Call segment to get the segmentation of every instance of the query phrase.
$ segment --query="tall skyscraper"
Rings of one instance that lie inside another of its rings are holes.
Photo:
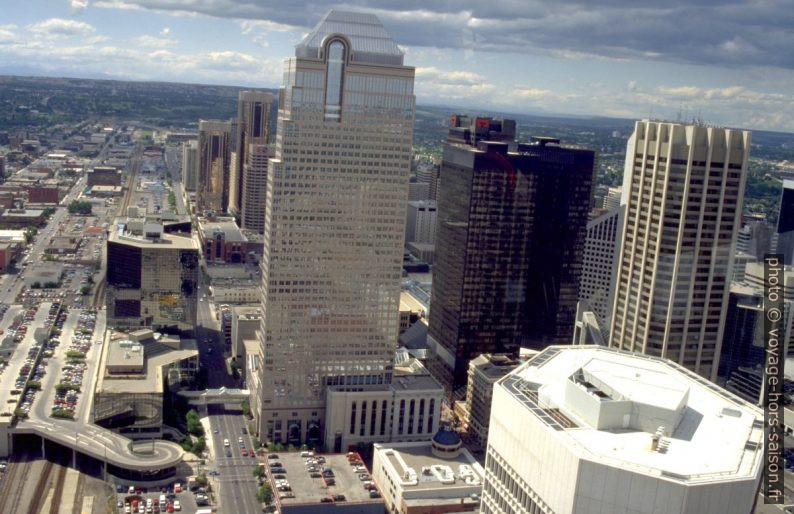
[[[611,211],[615,210],[619,207],[621,203],[622,193],[622,187],[609,187],[606,195],[603,200],[603,208]]]
[[[551,346],[494,384],[490,419],[481,510],[483,514],[597,513],[742,514],[753,512],[764,471],[764,412],[669,360],[631,354],[600,346]]]
[[[786,266],[794,265],[794,180],[784,180],[783,185],[779,210],[778,220],[776,233],[777,237],[777,245],[776,252],[784,255],[784,262]]]
[[[242,228],[251,228],[243,225],[242,214],[246,197],[244,189],[246,182],[245,175],[250,153],[249,145],[268,145],[270,137],[271,112],[274,96],[270,93],[262,91],[240,91],[238,99],[237,135],[236,133],[235,149],[237,156],[236,166],[233,170],[236,187],[229,193],[233,198],[233,204],[240,221]],[[247,181],[250,187],[265,186],[265,176],[260,179]],[[252,172],[267,174],[267,165],[251,167]],[[263,209],[263,204],[259,207]],[[249,210],[253,207],[249,205]]]
[[[181,180],[186,191],[196,192],[198,161],[198,142],[195,140],[191,140],[183,143],[182,150],[182,175]]]
[[[408,202],[408,210],[406,220],[406,243],[412,242],[434,244],[435,238],[435,231],[437,219],[437,205],[436,201],[430,200],[424,201],[416,201]]]
[[[597,315],[599,322],[605,324],[603,328],[607,331],[611,312],[613,296],[613,284],[618,251],[618,243],[622,219],[620,202],[613,210],[605,212],[587,223],[586,234],[583,253],[583,261],[579,292],[579,299],[587,301],[589,308]]]
[[[763,405],[763,371],[766,336],[764,326],[765,314],[763,302],[765,278],[764,264],[756,262],[746,263],[746,271],[742,282],[731,282],[726,319],[718,371],[720,383],[724,380],[726,389],[758,405]],[[779,341],[783,357],[790,358],[794,352],[794,269],[787,267],[779,278],[784,306],[780,322]]]
[[[427,366],[448,391],[456,391],[466,384],[469,360],[483,353],[518,353],[519,345],[541,348],[553,342],[570,342],[573,333],[585,230],[590,202],[595,156],[593,151],[563,147],[557,139],[535,138],[528,144],[515,142],[515,121],[453,116],[448,141],[444,148],[441,175],[444,184],[439,193],[435,261],[429,324],[430,359]]]
[[[240,227],[263,234],[265,222],[265,208],[267,188],[267,178],[269,161],[274,155],[274,146],[253,143],[248,145],[246,153],[246,162],[244,166],[242,190],[242,199],[240,217]]]
[[[735,244],[740,224],[741,209],[750,143],[750,132],[717,128],[650,121],[638,121],[628,143],[623,188],[626,208],[612,317],[610,345],[624,349],[668,358],[708,378],[716,378],[732,272]]]
[[[231,134],[231,123],[227,121],[207,120],[199,120],[199,137],[197,181],[196,187],[197,193],[197,208],[199,213],[210,210],[220,213],[225,213],[228,207],[229,199],[230,164],[231,156],[230,140]]]
[[[262,408],[258,421],[260,433],[292,441],[319,441],[323,434],[327,385],[359,390],[391,382],[397,331],[408,179],[411,165],[415,101],[413,92],[414,68],[403,65],[403,53],[374,15],[331,10],[296,48],[296,56],[285,61],[284,84],[280,91],[278,127],[274,158],[269,163],[263,265],[263,320],[260,332],[263,348],[263,365],[261,370]]]

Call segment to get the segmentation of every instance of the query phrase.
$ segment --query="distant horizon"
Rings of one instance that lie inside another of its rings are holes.
[[[673,123],[691,124],[696,123],[696,119],[686,120],[678,120],[647,116],[634,118],[582,113],[553,112],[540,110],[523,112],[517,111],[511,112],[489,106],[467,106],[417,101],[417,111],[421,107],[428,107],[440,109],[449,109],[451,114],[455,112],[472,112],[479,111],[478,114],[497,117],[501,115],[514,116],[523,116],[564,120],[606,120],[627,123],[633,126],[634,122],[645,119]],[[71,80],[79,80],[103,82],[127,82],[145,84],[163,84],[222,88],[244,90],[260,90],[278,93],[279,87],[271,87],[200,82],[188,82],[161,80],[132,79],[101,77],[97,76],[93,77],[66,75],[25,75],[14,73],[5,73],[0,67],[0,79],[5,78]],[[794,131],[763,129],[755,129],[744,127],[712,123],[707,120],[700,120],[705,124],[711,126],[745,130],[749,130],[755,133],[761,132],[773,134],[794,135]]]

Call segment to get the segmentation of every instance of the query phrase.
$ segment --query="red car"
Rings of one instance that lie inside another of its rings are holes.
[[[248,456],[248,454],[247,449],[243,448],[241,451],[242,456]]]

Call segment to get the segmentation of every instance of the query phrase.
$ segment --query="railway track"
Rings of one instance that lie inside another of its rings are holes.
[[[64,466],[59,466],[57,477],[54,486],[54,491],[53,498],[49,512],[49,514],[58,514],[63,493],[65,479],[68,468]]]
[[[32,514],[38,514],[46,498],[47,487],[49,483],[49,479],[55,464],[48,460],[44,460],[44,466],[34,488],[30,505],[27,511]],[[17,506],[9,512],[24,512]],[[21,501],[22,494],[17,496],[17,501]]]
[[[129,205],[135,190],[137,177],[141,166],[141,157],[140,153],[141,149],[139,145],[136,149],[136,154],[133,158],[131,173],[128,182],[128,187],[121,204],[119,215],[124,216]]]
[[[93,307],[98,308],[102,305],[103,301],[103,296],[105,288],[106,280],[104,275],[98,284],[97,284],[94,295],[93,300]]]
[[[27,460],[27,455],[25,459],[14,463],[11,470],[4,478],[4,483],[0,493],[0,512],[7,513],[15,513],[28,512],[38,514],[44,499],[44,494],[54,463],[50,461],[43,461],[41,473],[36,478],[36,484],[33,490],[32,494],[28,494],[29,488],[24,487],[28,482],[30,473],[36,461]],[[30,498],[30,505],[21,505],[26,498]]]
[[[18,481],[20,476],[27,476],[28,470],[22,469],[30,466],[32,463],[25,461],[17,461],[8,463],[7,471],[4,476],[2,485],[0,488],[0,512],[14,512],[7,509],[6,505],[11,495],[17,493],[18,489],[13,487]]]

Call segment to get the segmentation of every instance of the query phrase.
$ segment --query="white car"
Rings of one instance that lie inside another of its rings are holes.
[[[225,447],[229,447],[230,445],[230,443],[228,439],[224,439],[224,445]]]
[[[181,505],[179,501],[180,500],[174,500],[174,502],[173,507],[175,511],[181,511]]]

